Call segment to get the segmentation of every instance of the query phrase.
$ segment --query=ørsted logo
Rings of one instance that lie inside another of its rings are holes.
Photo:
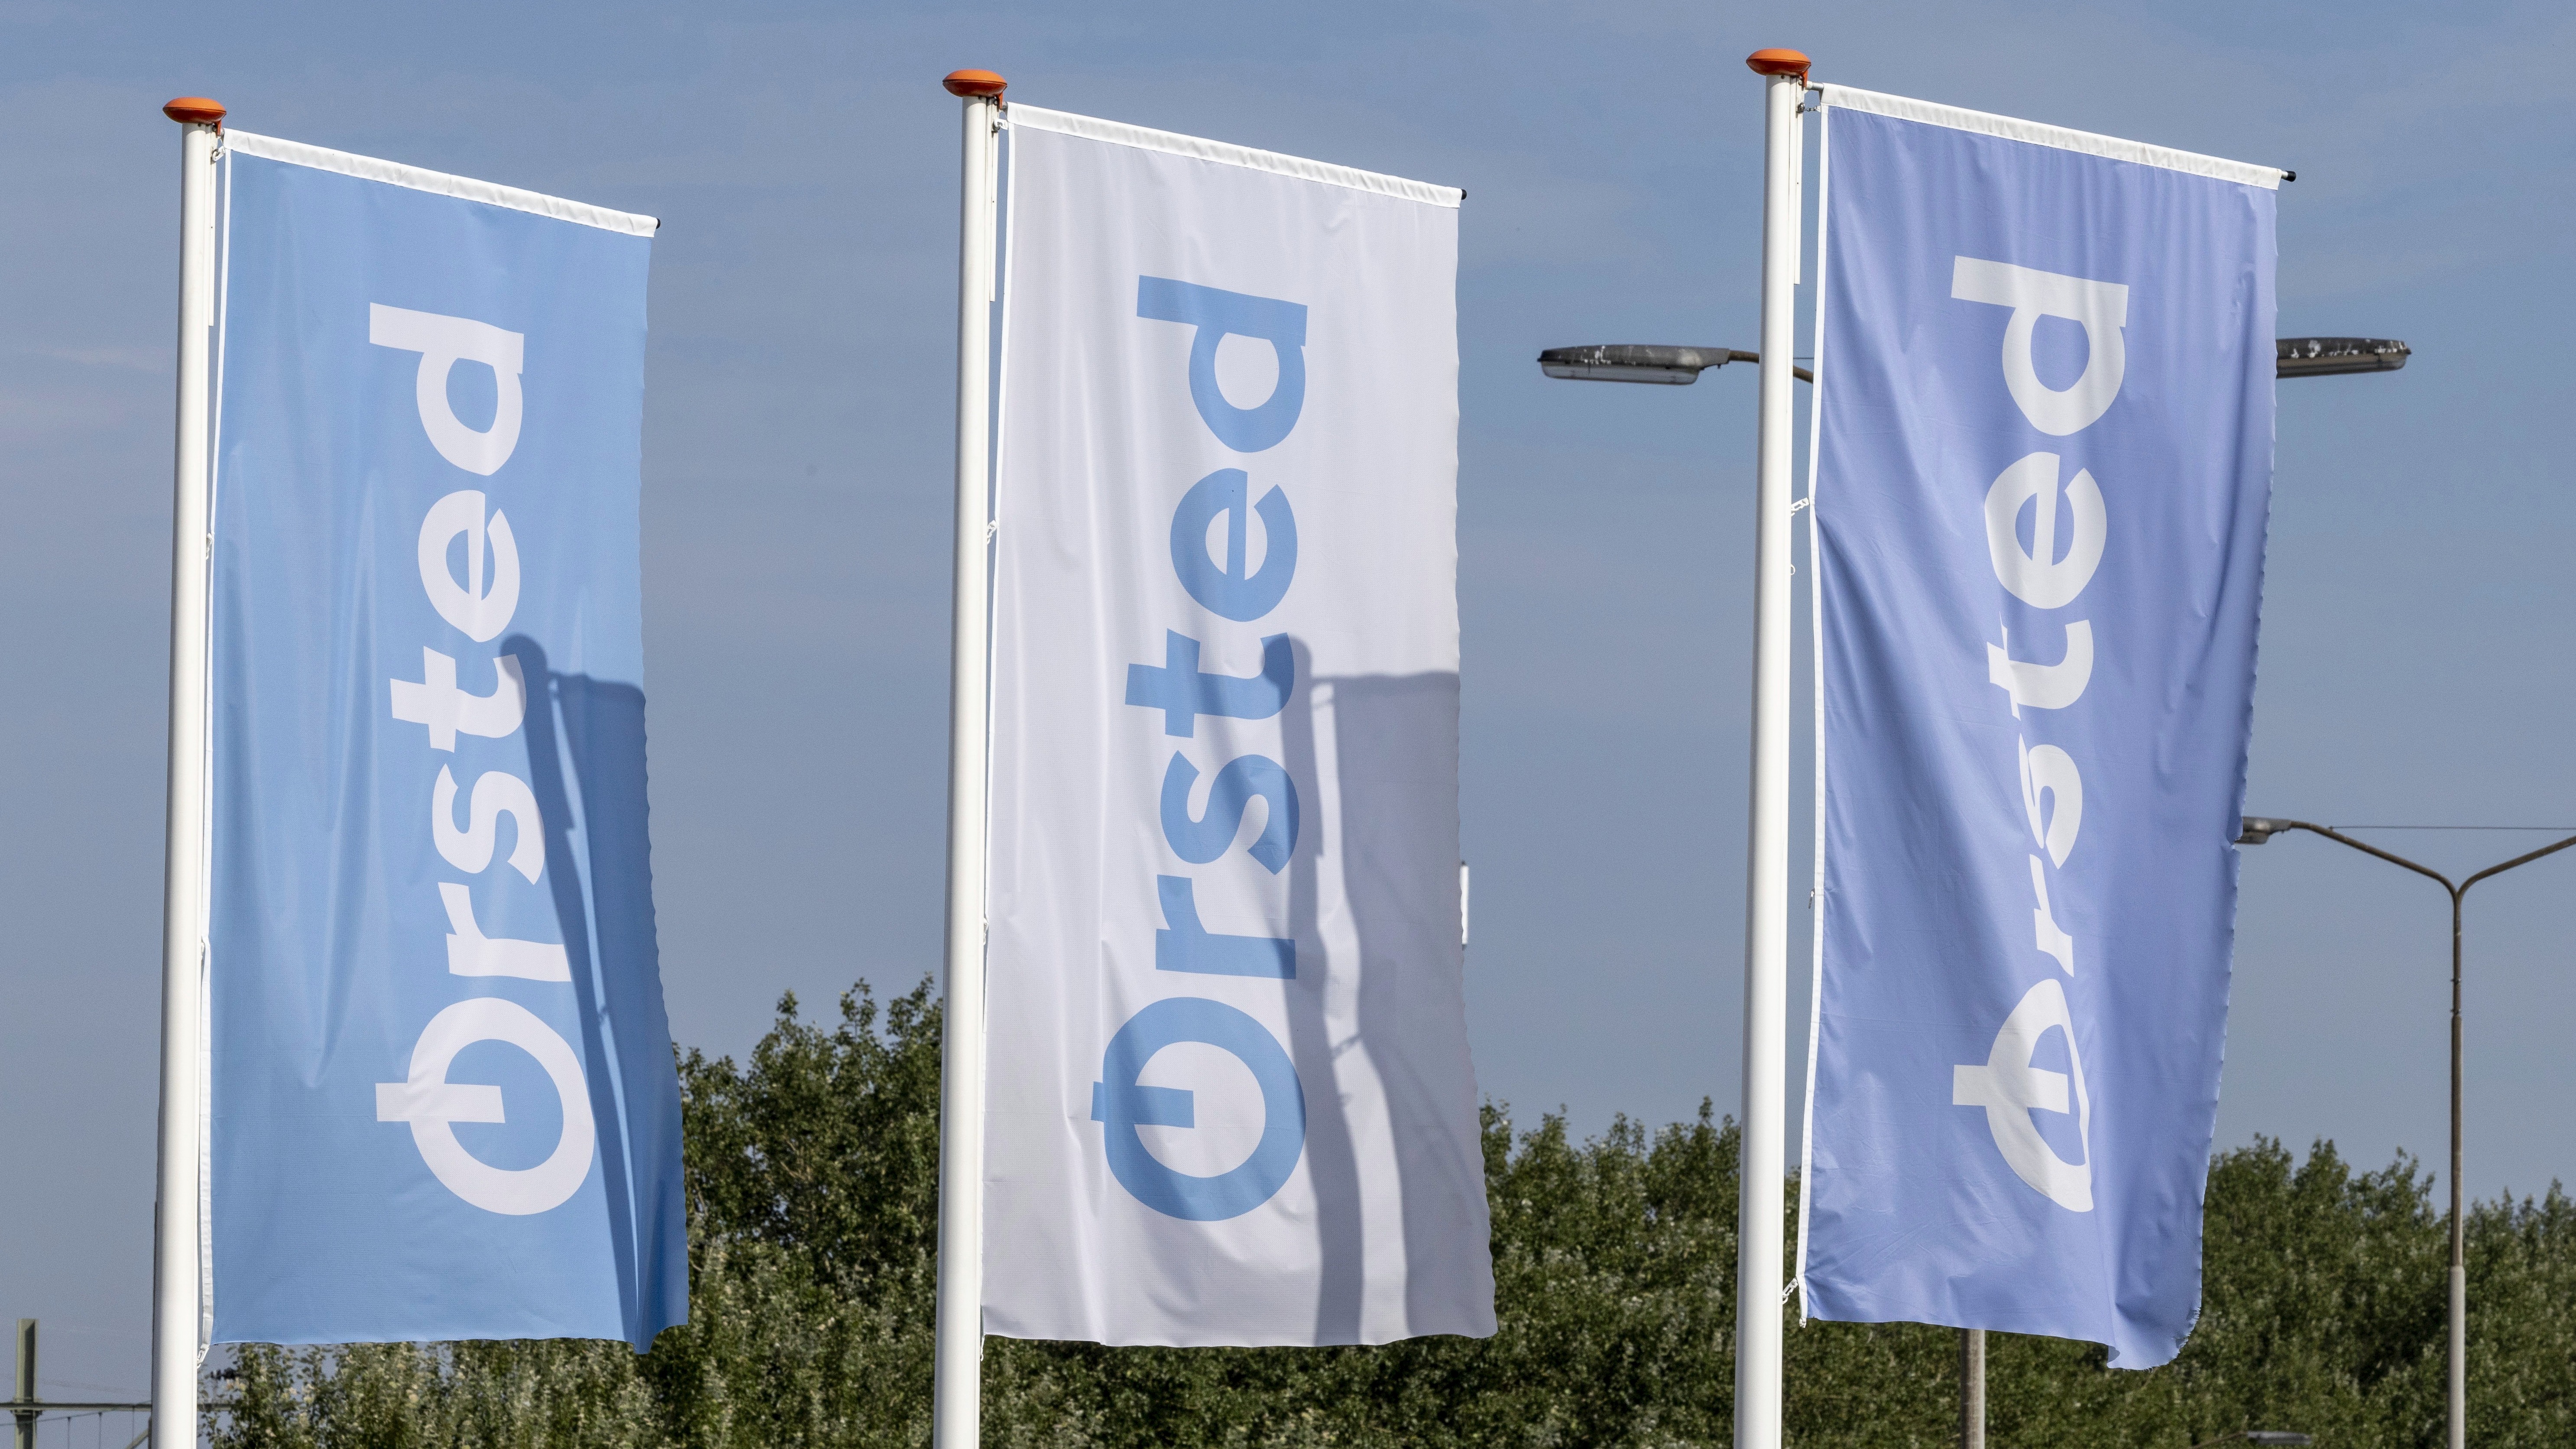
[[[2001,370],[2006,391],[2034,430],[2051,437],[2069,437],[2097,423],[2113,405],[2124,381],[2128,286],[1962,256],[1954,259],[1952,298],[2011,309],[2002,339]],[[1987,1062],[1954,1067],[1952,1105],[1981,1108],[1998,1152],[2022,1181],[2068,1211],[2091,1211],[2090,1097],[2065,985],[2052,975],[2029,987],[1998,1030]],[[2097,571],[2108,540],[2108,518],[2101,486],[2085,468],[2062,480],[2064,463],[2057,452],[2036,449],[2005,469],[1990,485],[1982,505],[1989,558],[1996,579],[2012,596],[2036,611],[2057,611],[2074,605]],[[2077,761],[2056,744],[2033,745],[2017,739],[2017,772],[2024,811],[2036,852],[2029,859],[2034,949],[2070,982],[2078,980],[2079,942],[2059,925],[2050,900],[2050,875],[2066,866],[2082,825],[2083,785]],[[2064,648],[2055,662],[2017,657],[2010,631],[1986,647],[1988,683],[2003,689],[2010,715],[2073,708],[2083,697],[2095,671],[2095,640],[2089,619],[2063,622]],[[2086,334],[2085,370],[2066,389],[2051,388],[2038,377],[2031,348],[2037,324],[2045,316],[2075,322]],[[2070,1162],[2055,1152],[2031,1114],[2038,1111],[2073,1115],[2082,1160]],[[2062,1073],[2033,1065],[2043,1037],[2054,1029],[2065,1039],[2069,1070]],[[2021,541],[2020,518],[2032,514],[2030,544]]]
[[[1203,997],[1177,996],[1151,1002],[1112,1034],[1089,1103],[1112,1175],[1137,1202],[1176,1219],[1213,1222],[1241,1216],[1275,1196],[1303,1155],[1306,1103],[1292,1059],[1268,1027],[1236,1007]],[[1138,277],[1136,316],[1194,328],[1185,382],[1199,419],[1227,450],[1254,455],[1278,445],[1297,427],[1305,395],[1305,305],[1164,278]],[[1182,494],[1170,519],[1169,555],[1178,580],[1191,598],[1218,620],[1250,626],[1277,608],[1291,587],[1299,562],[1299,536],[1289,494],[1276,484],[1258,488],[1246,469],[1228,467],[1202,477]],[[1218,765],[1208,777],[1203,811],[1190,810],[1203,772],[1177,749],[1166,764],[1156,809],[1165,843],[1186,866],[1225,868],[1252,802],[1265,806],[1264,827],[1240,853],[1273,876],[1290,863],[1301,831],[1299,786],[1282,763],[1261,754],[1241,754]],[[1295,654],[1287,634],[1259,636],[1261,669],[1248,677],[1203,672],[1198,634],[1166,629],[1162,663],[1127,666],[1124,702],[1147,712],[1130,717],[1168,738],[1192,739],[1200,717],[1260,720],[1278,716],[1295,690]],[[1194,1090],[1141,1084],[1139,1078],[1158,1051],[1189,1044],[1213,1047],[1238,1061],[1259,1091],[1262,1126],[1249,1155],[1226,1171],[1203,1175],[1180,1171],[1153,1155],[1140,1129],[1201,1127]],[[1154,933],[1156,971],[1292,980],[1298,972],[1294,939],[1224,932],[1202,919],[1194,875],[1175,868],[1152,883],[1164,925]],[[1253,407],[1237,407],[1218,386],[1218,348],[1228,335],[1270,345],[1277,378],[1268,398]],[[1256,521],[1263,535],[1259,563],[1252,563],[1251,536]]]
[[[529,1009],[499,997],[471,997],[439,1010],[422,1030],[402,1081],[376,1084],[377,1121],[407,1123],[424,1162],[443,1186],[474,1207],[511,1216],[546,1212],[568,1200],[587,1178],[596,1150],[596,1131],[580,1057],[564,1038]],[[489,478],[511,458],[521,434],[524,336],[472,319],[373,305],[369,339],[376,345],[420,354],[415,391],[420,425],[442,459],[469,473]],[[520,555],[508,518],[479,489],[451,491],[428,507],[418,534],[419,580],[438,617],[474,646],[497,639],[515,615],[521,588]],[[532,887],[545,870],[545,829],[536,795],[526,781],[505,770],[483,770],[465,788],[442,762],[427,803],[427,829],[439,857],[461,875],[484,876],[496,862],[501,818],[511,819],[515,842],[502,862]],[[493,681],[490,694],[471,693],[460,680],[459,656],[424,643],[421,680],[389,680],[391,719],[425,727],[427,748],[453,757],[463,738],[502,740],[521,733],[529,703],[527,679],[516,654],[499,654],[470,661],[461,678]],[[561,1126],[556,1144],[542,1163],[526,1169],[498,1169],[474,1157],[457,1138],[452,1124],[506,1122],[502,1090],[492,1085],[450,1083],[446,1075],[458,1053],[486,1040],[515,1046],[541,1065],[560,1100]],[[571,983],[568,955],[562,944],[488,936],[478,925],[469,884],[442,880],[435,885],[448,926],[445,957],[450,975]],[[498,401],[491,426],[477,430],[457,419],[448,402],[448,374],[459,361],[484,364],[497,378]],[[461,539],[464,573],[459,579],[449,556]],[[457,823],[458,795],[465,796],[466,822]],[[434,641],[467,653],[453,638]]]

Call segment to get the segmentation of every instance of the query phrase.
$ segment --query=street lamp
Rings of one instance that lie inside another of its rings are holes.
[[[2276,377],[2284,378],[2398,370],[2404,366],[2412,351],[2402,340],[2337,337],[2284,338],[2276,340]]]
[[[1687,385],[1696,381],[1701,372],[1733,362],[1759,363],[1759,353],[1737,349],[1643,344],[1598,344],[1586,346],[1553,348],[1540,352],[1538,361],[1546,376],[1566,380],[1586,380]],[[1793,366],[1790,371],[1799,381],[1814,381],[1808,369]]]
[[[2272,835],[2296,829],[2316,834],[2437,881],[2449,893],[2451,904],[2450,1157],[2448,1324],[2448,1443],[2451,1449],[2465,1446],[2465,1319],[2466,1305],[2462,1165],[2462,910],[2466,891],[2480,881],[2576,845],[2575,835],[2469,875],[2456,885],[2444,874],[2328,827],[2299,820],[2243,816],[2238,846],[2263,845]]]
[[[1538,362],[1547,376],[1558,379],[1689,385],[1700,373],[1733,362],[1759,362],[1758,353],[1729,348],[1633,344],[1597,344],[1546,349],[1539,354]],[[2276,339],[2276,375],[2277,379],[2399,370],[2412,354],[2404,341],[2390,339],[2310,337]],[[1810,370],[1793,366],[1791,372],[1799,381],[1814,382]]]

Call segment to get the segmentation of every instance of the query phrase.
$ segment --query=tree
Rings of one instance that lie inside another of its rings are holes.
[[[926,983],[881,1008],[863,985],[843,997],[837,1025],[807,1024],[791,996],[748,1063],[682,1057],[692,1266],[692,1317],[638,1358],[620,1344],[573,1341],[240,1350],[231,1411],[213,1426],[218,1449],[585,1449],[589,1446],[916,1446],[928,1441],[940,1015]],[[1489,1104],[1482,1119],[1500,1325],[1493,1339],[1429,1338],[1375,1348],[1178,1350],[990,1340],[985,1360],[985,1441],[995,1445],[1720,1446],[1731,1440],[1737,1132],[1703,1106],[1697,1120],[1650,1131],[1622,1118],[1602,1137],[1577,1143],[1557,1116],[1517,1135],[1505,1109]],[[2181,1357],[2148,1373],[2108,1369],[2102,1349],[2066,1341],[1993,1335],[1989,1390],[1992,1441],[2181,1448],[2241,1427],[2303,1428],[2325,1445],[2435,1445],[2440,1441],[2445,1240],[2426,1176],[2411,1159],[2357,1175],[2323,1142],[2302,1162],[2266,1139],[2215,1159],[2208,1186],[2204,1313]],[[2576,1443],[2576,1206],[2554,1187],[2544,1199],[2479,1205],[2470,1221],[2472,1434],[2484,1446]],[[1812,1322],[1787,1335],[1788,1438],[1803,1447],[1947,1445],[1956,1435],[1955,1333],[1935,1327]]]

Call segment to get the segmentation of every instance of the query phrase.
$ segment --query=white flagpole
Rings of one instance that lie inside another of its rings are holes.
[[[980,1428],[981,1282],[981,1185],[985,1094],[984,987],[986,929],[989,597],[989,334],[994,281],[996,156],[1003,78],[987,71],[962,70],[945,77],[944,88],[964,100],[958,363],[948,867],[934,1387],[934,1449],[978,1449]]]
[[[206,691],[209,441],[208,408],[215,249],[214,157],[224,106],[203,97],[169,101],[163,112],[183,127],[174,512],[167,781],[161,1072],[154,1251],[154,1307],[151,1432],[155,1449],[193,1449],[197,1442],[200,1303],[200,1032],[204,951]]]
[[[1766,136],[1759,373],[1757,569],[1740,1174],[1737,1363],[1734,1441],[1738,1449],[1779,1449],[1782,1432],[1781,1399],[1785,1096],[1791,609],[1791,472],[1795,290],[1800,250],[1796,134],[1809,60],[1796,51],[1761,50],[1747,64],[1766,79]]]

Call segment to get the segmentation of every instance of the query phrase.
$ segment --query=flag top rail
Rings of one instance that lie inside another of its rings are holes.
[[[435,194],[488,204],[630,235],[652,237],[660,224],[658,219],[511,187],[313,145],[229,129],[222,136],[227,150]]]
[[[1276,174],[1454,209],[1461,205],[1465,191],[1213,140],[1014,103],[1005,111],[1006,123]]]
[[[1820,104],[1915,121],[2276,190],[2292,173],[2279,168],[2252,164],[1920,100],[1884,94],[1836,84],[1816,84]]]

